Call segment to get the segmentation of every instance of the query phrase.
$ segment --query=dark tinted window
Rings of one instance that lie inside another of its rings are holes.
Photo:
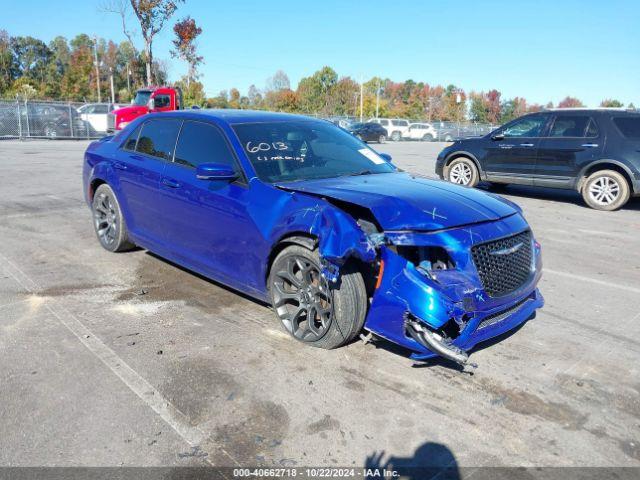
[[[140,132],[141,126],[139,125],[129,136],[125,142],[123,147],[125,150],[129,150],[134,151],[135,149],[137,140]]]
[[[170,105],[170,99],[169,95],[157,95],[154,99],[154,108],[160,108],[169,107]]]
[[[585,135],[587,137],[597,137],[599,133],[598,128],[596,122],[592,119],[590,119]]]
[[[216,127],[203,123],[186,121],[183,125],[178,141],[174,161],[177,163],[191,167],[195,167],[204,163],[215,163],[235,166],[233,155],[223,135]]]
[[[166,160],[172,157],[176,139],[180,125],[180,121],[171,119],[155,119],[147,121],[143,124],[141,133],[137,142],[136,151],[142,153]]]
[[[615,124],[622,134],[627,138],[636,139],[640,139],[640,117],[633,117],[622,117],[614,118],[613,120]]]
[[[502,132],[505,137],[539,137],[546,122],[547,117],[542,115],[537,116],[534,116],[522,118],[506,128]]]
[[[575,116],[557,116],[549,135],[551,137],[584,137],[590,117],[582,115],[577,115]]]

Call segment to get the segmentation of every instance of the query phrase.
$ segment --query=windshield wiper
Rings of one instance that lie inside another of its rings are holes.
[[[374,174],[374,172],[370,170],[363,170],[361,171],[355,172],[344,175],[345,176],[356,176],[369,175]]]

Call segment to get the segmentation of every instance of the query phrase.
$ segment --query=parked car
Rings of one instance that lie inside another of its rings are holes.
[[[107,121],[107,131],[111,133],[120,130],[137,118],[152,112],[161,112],[178,110],[183,109],[181,89],[176,87],[158,87],[154,86],[138,90],[130,105],[113,111],[108,114]]]
[[[411,140],[434,141],[437,137],[437,132],[431,124],[427,123],[410,123],[408,133],[406,138]]]
[[[466,349],[514,328],[529,319],[544,302],[536,286],[541,274],[540,248],[518,206],[505,199],[477,190],[416,176],[397,170],[388,155],[380,154],[340,128],[325,121],[295,115],[233,110],[189,110],[146,115],[134,121],[118,134],[90,144],[84,156],[83,184],[98,240],[105,249],[116,252],[138,246],[253,297],[272,304],[276,317],[295,339],[314,347],[335,348],[349,342],[363,329],[410,349],[418,360],[440,355],[464,365],[469,361]]]
[[[437,158],[436,174],[454,183],[473,187],[483,180],[498,184],[518,184],[578,190],[587,205],[597,210],[614,210],[623,206],[632,195],[640,195],[640,113],[613,109],[563,109],[525,115],[480,138],[458,141],[443,150]]]
[[[399,141],[404,138],[408,138],[409,134],[409,120],[399,119],[377,118],[373,118],[368,121],[377,123],[384,127],[387,133],[386,137],[394,141]]]
[[[21,109],[21,120],[23,131],[32,137],[45,137],[50,138],[73,137],[89,137],[94,133],[89,123],[84,121],[73,107],[64,104],[28,103],[26,107]]]
[[[451,142],[468,138],[479,137],[489,132],[490,131],[474,124],[464,124],[449,122],[440,122],[435,128],[438,140],[446,142]]]
[[[384,143],[387,138],[387,132],[380,124],[373,122],[369,122],[365,123],[352,123],[345,129],[362,141]]]
[[[110,103],[92,103],[83,105],[77,108],[77,112],[80,114],[82,119],[90,124],[94,131],[99,132],[107,132],[108,128],[108,113],[123,107],[121,105]]]

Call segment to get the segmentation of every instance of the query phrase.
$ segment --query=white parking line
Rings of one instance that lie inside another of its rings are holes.
[[[121,358],[88,329],[78,318],[65,307],[61,305],[56,305],[57,301],[48,299],[44,306],[55,318],[80,340],[89,351],[112,371],[121,381],[153,410],[192,447],[201,446],[202,442],[208,439],[209,435],[199,428],[190,424],[188,417],[179,410],[145,379],[134,370]],[[4,270],[23,288],[28,292],[37,296],[39,286],[16,265],[0,253],[0,260],[3,264]],[[216,447],[235,464],[239,465],[235,458],[225,451],[220,445]],[[212,461],[208,458],[204,460],[213,465]]]
[[[640,294],[640,289],[632,286],[622,285],[615,283],[583,276],[560,271],[558,271],[546,268],[543,268],[543,273],[547,273],[577,280],[593,283],[599,285],[605,286],[611,288],[630,292]]]

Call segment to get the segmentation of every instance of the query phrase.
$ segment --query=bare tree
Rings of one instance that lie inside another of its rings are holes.
[[[177,5],[185,0],[127,0],[106,0],[107,3],[101,7],[103,11],[118,14],[121,18],[123,31],[129,40],[133,45],[131,32],[126,28],[126,21],[128,14],[128,4],[130,4],[132,9],[140,24],[140,30],[145,43],[144,48],[146,68],[146,77],[147,85],[153,84],[153,58],[152,47],[155,36],[161,31],[167,21],[177,9]]]

